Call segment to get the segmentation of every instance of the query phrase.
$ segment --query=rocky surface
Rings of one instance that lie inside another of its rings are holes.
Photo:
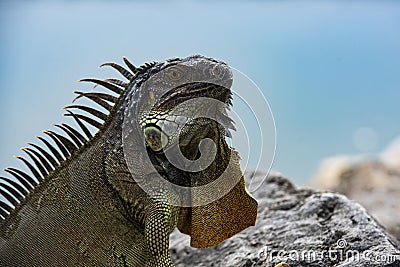
[[[385,150],[379,155],[372,157],[353,156],[337,157],[331,158],[323,161],[316,176],[318,178],[313,182],[313,187],[325,189],[341,193],[363,205],[373,217],[400,241],[400,143],[400,139],[397,139]]]
[[[229,267],[274,266],[285,261],[290,267],[297,266],[400,266],[400,242],[385,231],[366,211],[362,206],[339,194],[308,189],[296,188],[290,181],[279,174],[274,173],[265,180],[262,185],[253,195],[258,200],[259,208],[256,226],[249,228],[215,247],[206,249],[196,249],[190,247],[188,237],[175,231],[171,237],[172,257],[177,266],[214,266]]]

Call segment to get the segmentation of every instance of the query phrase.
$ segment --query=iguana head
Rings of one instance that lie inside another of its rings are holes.
[[[149,154],[159,161],[166,161],[165,154],[169,155],[168,160],[181,170],[198,170],[200,166],[194,166],[201,164],[199,158],[202,154],[199,149],[200,144],[206,137],[217,145],[219,152],[229,153],[224,145],[226,133],[234,126],[226,113],[226,109],[230,103],[231,97],[232,74],[230,69],[225,63],[201,56],[193,56],[182,60],[176,59],[170,60],[163,64],[159,71],[148,79],[142,85],[148,98],[145,102],[145,107],[139,116],[139,123],[143,132]],[[193,180],[189,184],[181,179],[171,177],[177,184],[193,185]],[[212,146],[203,145],[203,153],[208,153]]]
[[[125,109],[125,140],[133,150],[126,154],[130,155],[147,154],[159,172],[163,168],[169,179],[176,183],[189,186],[194,184],[187,179],[185,180],[180,177],[171,177],[171,168],[176,167],[179,160],[186,165],[194,165],[193,161],[200,157],[199,143],[205,138],[211,139],[214,143],[225,142],[225,136],[229,127],[234,127],[226,113],[226,109],[230,103],[231,96],[232,74],[230,69],[225,63],[197,55],[182,59],[171,59],[164,62],[149,64],[145,70],[138,73],[132,83],[127,98]],[[143,164],[139,164],[137,171],[143,170]],[[143,147],[146,151],[138,151],[139,147]],[[179,170],[186,169],[181,163]],[[133,165],[138,162],[135,158]],[[148,168],[153,170],[152,166]]]
[[[228,145],[225,139],[233,125],[226,112],[231,102],[232,72],[228,65],[214,59],[197,55],[182,59],[171,59],[164,62],[149,65],[147,70],[138,75],[132,85],[130,105],[125,108],[125,137],[129,144],[125,148],[132,175],[142,177],[157,171],[162,178],[170,182],[181,195],[180,202],[171,204],[183,206],[178,228],[192,237],[191,245],[197,247],[207,247],[215,245],[255,223],[257,211],[257,202],[245,191],[244,180],[239,164],[240,157],[236,151]],[[130,161],[128,155],[136,155]],[[142,151],[138,150],[140,146],[144,147]]]

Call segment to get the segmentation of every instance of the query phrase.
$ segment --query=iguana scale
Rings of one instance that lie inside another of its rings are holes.
[[[22,149],[31,160],[19,157],[30,169],[31,175],[13,167],[4,170],[13,177],[0,177],[0,193],[9,203],[0,201],[0,266],[133,266],[170,267],[175,265],[170,260],[169,235],[176,226],[182,232],[191,236],[191,245],[198,248],[214,246],[255,223],[258,203],[246,192],[243,176],[240,169],[238,153],[226,143],[225,136],[232,123],[225,113],[231,98],[232,73],[225,63],[198,55],[181,59],[176,58],[156,63],[149,63],[136,67],[124,57],[126,67],[113,63],[102,64],[112,67],[122,74],[127,81],[116,79],[83,79],[109,89],[111,93],[87,92],[76,92],[79,98],[85,97],[100,105],[106,112],[84,105],[73,104],[65,108],[66,114],[76,120],[77,128],[64,123],[56,125],[59,131],[43,131],[47,138],[37,137],[43,144],[28,143],[29,147]],[[179,168],[170,162],[166,152],[176,144],[188,162],[194,162],[212,150],[209,143],[202,151],[199,146],[203,139],[212,139],[216,149],[213,162],[201,170],[191,171]],[[203,103],[185,105],[185,101],[200,97],[217,100],[224,105],[210,112],[219,118],[220,122],[204,117],[190,117],[200,110],[210,110],[210,106]],[[207,202],[208,197],[219,192],[226,182],[220,183],[210,191],[195,191],[216,181],[221,177],[234,184],[227,192],[217,198]],[[175,185],[191,189],[189,193],[181,194]],[[99,129],[94,136],[88,129],[86,123]],[[189,205],[181,203],[194,203],[195,199],[205,201],[202,205]]]

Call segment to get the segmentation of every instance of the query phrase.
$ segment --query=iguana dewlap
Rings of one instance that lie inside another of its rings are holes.
[[[46,138],[38,137],[41,145],[31,143],[23,150],[30,160],[18,156],[30,170],[31,174],[12,168],[4,169],[10,177],[0,177],[0,193],[8,202],[0,202],[0,266],[150,266],[174,266],[170,259],[169,236],[176,226],[182,232],[191,236],[191,245],[200,248],[214,246],[255,223],[257,212],[257,202],[247,193],[239,163],[239,154],[225,142],[228,128],[234,127],[226,112],[231,100],[232,73],[225,63],[198,55],[181,59],[176,58],[157,63],[149,63],[136,68],[124,57],[126,68],[114,63],[102,64],[112,67],[121,73],[127,80],[109,79],[104,80],[90,79],[81,80],[92,82],[105,88],[111,92],[77,92],[78,98],[85,97],[97,103],[101,108],[97,109],[75,103],[65,108],[66,114],[74,119],[78,127],[72,127],[67,124],[56,125],[58,131],[45,131]],[[86,123],[99,129],[93,137]],[[180,157],[175,157],[174,151],[179,151]]]

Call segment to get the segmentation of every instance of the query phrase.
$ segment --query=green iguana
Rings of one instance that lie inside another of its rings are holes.
[[[55,125],[60,131],[44,131],[46,138],[38,136],[43,146],[32,143],[22,149],[31,160],[19,157],[29,168],[31,175],[15,168],[4,169],[13,177],[0,177],[0,194],[8,201],[0,201],[0,266],[161,266],[174,266],[170,259],[169,236],[176,226],[181,232],[191,236],[191,246],[201,248],[214,246],[255,223],[257,212],[257,202],[247,193],[239,163],[240,158],[237,152],[227,144],[225,138],[233,124],[227,115],[231,100],[232,71],[225,63],[198,55],[182,59],[176,58],[157,63],[147,63],[137,68],[124,57],[126,67],[113,63],[102,64],[113,67],[128,80],[114,79],[83,79],[109,89],[111,93],[93,92],[76,92],[78,98],[85,97],[100,105],[106,112],[84,105],[73,104],[64,108],[67,116],[73,117],[79,129],[64,123]],[[93,137],[86,123],[99,129]],[[83,114],[72,112],[78,110],[87,112]],[[174,158],[176,151],[183,156]],[[222,104],[214,105],[212,99]],[[211,158],[210,163],[203,163]]]

